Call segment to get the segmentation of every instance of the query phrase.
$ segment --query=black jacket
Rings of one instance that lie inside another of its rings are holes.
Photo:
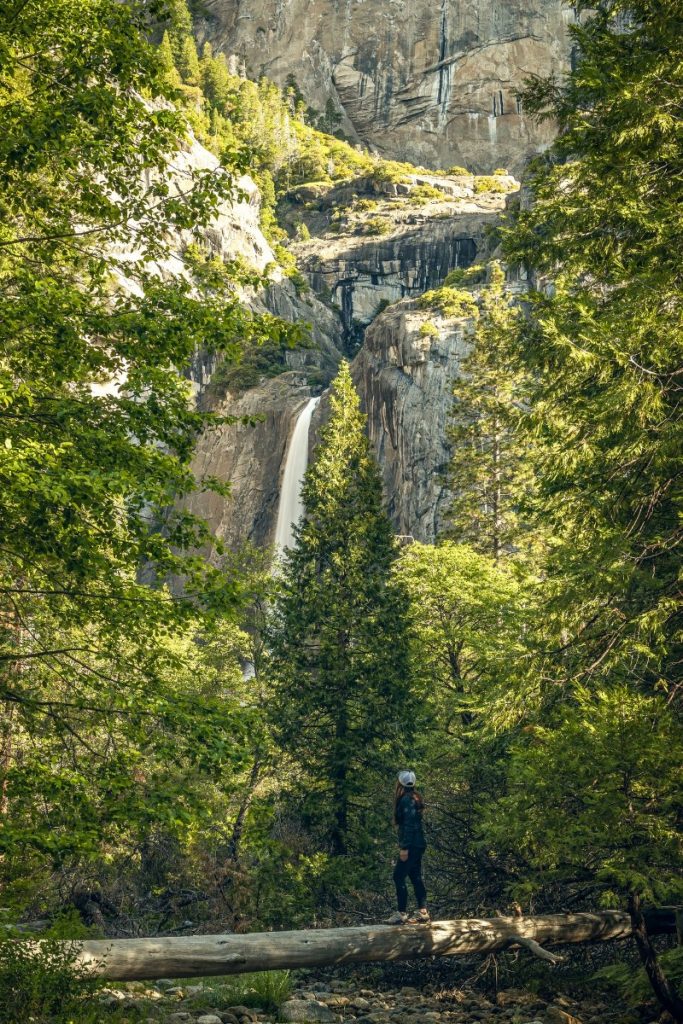
[[[425,849],[427,845],[423,830],[422,817],[418,804],[410,794],[405,794],[399,801],[396,811],[396,818],[398,826],[398,841],[400,849]]]

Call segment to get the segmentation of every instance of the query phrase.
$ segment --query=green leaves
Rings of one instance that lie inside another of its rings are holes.
[[[233,264],[220,264],[201,253],[202,230],[226,201],[239,198],[240,165],[206,166],[187,157],[191,144],[186,118],[168,100],[168,54],[148,43],[149,19],[159,6],[110,0],[39,0],[15,5],[12,17],[0,26],[0,99],[3,115],[0,161],[0,694],[0,779],[6,871],[11,874],[17,857],[36,851],[56,866],[104,854],[163,818],[170,832],[190,829],[204,814],[196,793],[229,766],[240,772],[245,731],[254,728],[247,702],[232,696],[241,689],[240,639],[219,655],[210,629],[229,626],[245,585],[235,574],[208,564],[199,549],[209,540],[206,525],[183,509],[182,499],[211,480],[196,481],[190,463],[196,438],[218,418],[195,408],[186,369],[196,349],[215,351],[227,366],[237,364],[249,348],[265,343],[286,347],[300,331],[243,307],[237,290],[258,280]],[[178,597],[172,598],[165,585],[172,578]],[[216,664],[204,661],[209,645]],[[178,3],[174,25],[185,8]]]

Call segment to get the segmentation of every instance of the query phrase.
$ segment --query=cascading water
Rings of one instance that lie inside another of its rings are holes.
[[[301,498],[301,489],[308,462],[308,445],[310,425],[313,413],[321,398],[317,397],[309,400],[299,415],[287,451],[276,527],[275,542],[276,549],[281,552],[286,548],[294,545],[293,527],[299,522],[303,511],[303,504]]]

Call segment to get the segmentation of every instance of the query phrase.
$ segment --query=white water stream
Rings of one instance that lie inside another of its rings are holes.
[[[303,512],[303,504],[301,498],[301,489],[308,462],[308,446],[310,425],[313,413],[321,398],[317,397],[309,400],[299,415],[287,450],[276,529],[275,540],[276,551],[282,552],[286,547],[294,547],[293,527],[299,522]]]

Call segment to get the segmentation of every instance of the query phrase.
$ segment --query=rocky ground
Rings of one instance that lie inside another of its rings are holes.
[[[654,1024],[669,1021],[668,1015],[659,1013],[653,1004],[630,1010],[611,995],[597,994],[589,998],[573,998],[558,992],[549,999],[519,988],[483,993],[466,985],[460,988],[430,982],[422,987],[376,984],[371,990],[362,976],[337,977],[335,972],[322,973],[302,972],[278,1008],[226,1004],[230,991],[229,982],[174,983],[170,980],[151,984],[137,983],[105,990],[99,997],[103,1011],[102,1024],[106,1024],[108,1015],[116,1018],[116,1024],[265,1024],[272,1021],[287,1024],[459,1024]]]

